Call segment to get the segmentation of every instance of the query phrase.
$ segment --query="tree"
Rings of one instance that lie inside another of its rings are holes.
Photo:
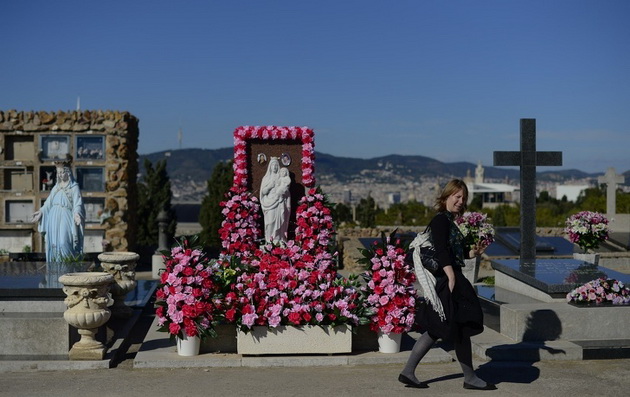
[[[165,159],[158,161],[154,167],[148,159],[145,159],[144,165],[146,173],[138,184],[138,212],[137,225],[138,231],[137,244],[143,246],[158,246],[159,228],[157,221],[158,214],[162,210],[166,211],[169,221],[166,228],[167,241],[170,243],[174,238],[176,232],[177,222],[176,215],[172,207],[171,202],[172,195],[170,179],[166,170],[167,163]]]
[[[353,222],[353,216],[351,207],[343,203],[336,203],[332,210],[333,219],[338,225],[344,223],[349,223]]]
[[[604,213],[606,212],[606,197],[604,189],[600,187],[601,188],[590,188],[583,191],[578,197],[576,201],[576,206],[578,211],[594,211]]]
[[[376,226],[376,214],[377,210],[374,199],[370,196],[366,199],[361,199],[359,203],[356,208],[356,216],[357,220],[362,227],[368,228],[372,228]]]
[[[199,220],[202,227],[201,240],[206,244],[215,247],[220,247],[221,243],[219,236],[219,230],[223,220],[222,210],[220,203],[226,200],[225,196],[233,184],[233,160],[227,162],[218,162],[214,168],[210,178],[207,182],[208,193],[203,199],[200,211]]]

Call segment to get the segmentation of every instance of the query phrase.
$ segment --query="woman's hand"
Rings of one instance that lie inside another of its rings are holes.
[[[472,246],[470,251],[469,253],[469,257],[472,258],[482,255],[485,251],[487,247],[487,245],[484,245],[478,244],[473,246]]]

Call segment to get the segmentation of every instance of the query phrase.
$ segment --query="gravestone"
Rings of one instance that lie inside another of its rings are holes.
[[[614,167],[609,167],[606,172],[604,176],[600,176],[598,179],[598,183],[607,185],[606,195],[607,209],[607,215],[611,216],[616,214],[616,196],[617,184],[621,184],[624,183],[625,179],[623,175],[617,175]]]
[[[609,227],[611,231],[609,237],[609,241],[630,251],[630,214],[618,214],[616,208],[616,197],[617,185],[625,183],[625,177],[622,175],[618,175],[613,167],[609,167],[604,175],[598,178],[598,183],[607,185],[606,192],[606,199],[607,207],[606,214],[610,222]]]
[[[494,152],[494,166],[520,165],[521,187],[521,220],[520,233],[502,233],[498,238],[508,250],[520,239],[519,261],[511,260],[496,260],[491,263],[496,272],[496,285],[544,301],[559,299],[559,295],[567,293],[576,286],[601,276],[620,277],[618,273],[603,267],[593,267],[585,262],[571,258],[551,259],[537,259],[537,245],[539,254],[551,254],[553,246],[547,247],[539,240],[537,244],[536,227],[536,166],[553,166],[562,164],[562,152],[536,152],[536,130],[535,119],[521,119],[521,150],[517,152]]]
[[[520,119],[520,151],[494,151],[494,166],[520,166],[521,204],[521,241],[520,258],[522,264],[535,263],[536,253],[536,166],[562,166],[562,152],[536,152],[536,123],[535,119]]]

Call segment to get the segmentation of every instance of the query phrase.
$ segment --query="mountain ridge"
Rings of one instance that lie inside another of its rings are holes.
[[[317,178],[342,182],[352,181],[363,176],[378,172],[384,173],[385,177],[416,181],[423,177],[455,177],[462,178],[469,173],[473,175],[477,165],[469,162],[459,162],[447,163],[428,157],[420,155],[402,155],[394,154],[366,159],[336,156],[316,151],[315,155],[316,161],[315,166]],[[143,165],[145,158],[154,163],[162,159],[167,159],[167,171],[172,180],[191,181],[198,183],[205,183],[209,178],[215,165],[220,161],[227,161],[233,158],[233,148],[207,149],[190,148],[163,151],[139,155],[139,168],[141,175],[145,169]],[[537,172],[537,180],[542,181],[549,181],[560,182],[590,178],[596,178],[604,173],[589,173],[575,169]],[[519,169],[487,166],[483,168],[485,178],[491,180],[517,180],[519,176]],[[630,170],[623,172],[627,185],[630,181]]]

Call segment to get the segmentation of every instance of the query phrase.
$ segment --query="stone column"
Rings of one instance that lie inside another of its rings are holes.
[[[156,251],[152,257],[152,279],[160,279],[160,270],[164,270],[164,265],[162,256],[160,251],[169,250],[167,239],[166,229],[168,225],[169,219],[167,212],[162,209],[158,214],[157,218],[159,234],[158,237],[158,247]]]

